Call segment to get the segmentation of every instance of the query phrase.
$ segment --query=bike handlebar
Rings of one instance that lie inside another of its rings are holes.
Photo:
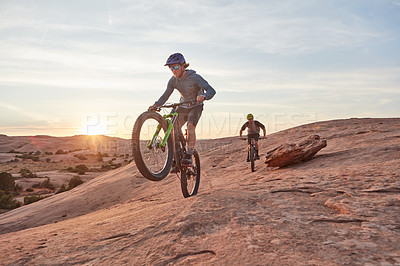
[[[197,103],[197,101],[193,100],[191,101],[185,101],[177,103],[169,104],[165,104],[161,106],[157,107],[160,108],[174,108],[180,106],[184,104],[187,104],[192,105]]]
[[[259,140],[264,139],[268,138],[267,137],[261,136],[260,135]],[[249,140],[247,138],[243,137],[242,137],[240,139],[245,141]]]
[[[185,101],[177,103],[167,104],[165,104],[161,106],[154,107],[152,110],[159,111],[162,109],[160,108],[175,108],[184,104],[189,104],[189,106],[192,105],[196,104],[198,102],[195,100],[191,101]]]

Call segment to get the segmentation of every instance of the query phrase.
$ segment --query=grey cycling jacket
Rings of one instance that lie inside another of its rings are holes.
[[[184,77],[180,79],[173,76],[169,81],[166,90],[156,103],[159,106],[163,105],[169,98],[175,88],[179,91],[181,95],[180,102],[185,101],[195,101],[198,95],[205,95],[205,100],[210,100],[217,92],[210,86],[206,80],[205,80],[193,70],[187,70]],[[202,105],[204,103],[198,103],[198,104],[190,106],[190,108],[198,105]],[[181,106],[184,107],[188,108],[188,106]]]

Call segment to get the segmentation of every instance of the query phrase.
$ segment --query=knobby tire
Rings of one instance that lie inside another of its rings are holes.
[[[132,151],[134,160],[139,171],[144,177],[152,181],[160,181],[168,175],[171,168],[173,156],[172,140],[171,137],[168,139],[165,151],[164,152],[160,149],[148,149],[145,144],[149,139],[140,139],[141,133],[147,130],[149,132],[149,136],[151,136],[156,132],[157,122],[161,125],[161,130],[163,134],[167,131],[168,125],[167,121],[159,114],[152,111],[148,111],[141,114],[137,119],[133,128],[132,133]],[[160,169],[156,171],[151,169],[150,161],[152,154],[157,152],[163,156],[166,157],[164,162],[160,162]],[[154,128],[142,128],[146,121],[156,120]],[[147,152],[149,158],[145,158],[144,154]]]
[[[255,170],[255,149],[252,145],[250,148],[250,157],[251,167],[251,171],[254,172]]]
[[[185,198],[196,195],[198,191],[199,187],[200,179],[200,159],[197,151],[195,150],[192,157],[192,163],[193,167],[182,167],[181,176],[181,187],[183,195]]]

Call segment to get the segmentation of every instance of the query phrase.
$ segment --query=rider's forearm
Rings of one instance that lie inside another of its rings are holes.
[[[209,100],[213,98],[216,93],[216,92],[209,84],[206,90],[205,96],[205,100]]]
[[[156,105],[159,106],[163,105],[169,98],[173,92],[174,90],[173,86],[171,84],[171,79],[168,83],[167,88],[163,94],[158,100],[158,101],[155,102]]]
[[[159,106],[163,105],[169,98],[173,91],[173,90],[171,91],[167,89],[164,93],[158,100],[158,101],[155,102],[156,105]]]
[[[198,75],[195,77],[197,85],[198,85],[204,93],[205,90],[205,100],[209,100],[213,98],[216,93],[216,92],[212,86],[204,79],[199,75]]]
[[[204,97],[205,95],[205,100],[209,100],[213,98],[216,93],[215,89],[205,80],[203,78],[199,77],[199,79],[197,81],[200,88],[205,92]]]

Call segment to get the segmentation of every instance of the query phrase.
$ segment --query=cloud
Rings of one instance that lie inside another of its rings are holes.
[[[205,3],[198,4],[179,2],[175,4],[185,12],[174,11],[170,17],[163,15],[170,21],[179,20],[186,17],[190,17],[192,22],[185,24],[165,23],[157,27],[157,18],[155,30],[151,30],[144,34],[144,38],[151,38],[158,42],[169,43],[177,41],[177,36],[182,36],[180,41],[184,43],[199,43],[230,50],[235,49],[256,50],[263,53],[276,54],[295,54],[306,53],[337,48],[351,48],[358,47],[373,39],[383,38],[383,34],[369,27],[368,21],[348,15],[346,18],[325,17],[321,14],[306,15],[301,12],[296,1],[285,1],[259,2],[255,1],[245,2],[236,1],[223,5],[217,2],[215,4]],[[140,21],[144,24],[154,17],[150,15],[146,20],[147,11],[138,16]],[[169,14],[169,9],[163,5],[160,9],[167,8],[166,13]],[[157,14],[158,8],[153,15]],[[131,21],[125,23],[130,25]]]
[[[138,113],[158,98],[163,91],[171,72],[162,66],[170,52],[182,51],[192,66],[218,91],[209,108],[215,112],[223,110],[231,112],[254,107],[261,111],[313,109],[336,112],[343,108],[343,114],[352,114],[359,108],[367,108],[376,101],[378,107],[391,106],[385,109],[398,115],[398,107],[394,104],[399,96],[400,75],[398,45],[399,36],[397,20],[392,9],[397,10],[399,1],[392,1],[388,4],[377,1],[358,1],[350,3],[344,0],[331,1],[303,0],[234,1],[220,0],[190,1],[184,0],[166,1],[160,0],[150,1],[55,1],[41,0],[33,2],[0,1],[0,87],[4,96],[0,108],[18,121],[36,121],[45,125],[57,125],[57,117],[80,117],[80,112],[104,109],[118,112],[122,109]],[[18,110],[21,94],[27,104]],[[55,90],[60,97],[53,96]]]
[[[110,8],[107,18],[108,24],[132,42],[152,43],[154,45],[158,43],[170,46],[174,43],[183,44],[198,44],[221,49],[234,50],[243,49],[272,54],[299,54],[338,48],[347,49],[361,46],[369,41],[387,37],[385,32],[373,28],[369,22],[361,17],[355,16],[348,10],[341,10],[345,15],[337,18],[323,8],[331,8],[330,4],[320,4],[314,1],[306,1],[300,5],[297,1],[237,1],[233,2],[221,1],[205,1],[199,2],[177,1],[170,2],[162,1],[153,1],[149,3],[136,2],[132,5],[127,4],[122,8]]]
[[[84,4],[59,4],[46,5],[47,1],[25,7],[9,4],[1,22],[3,29],[10,28],[20,31],[27,28],[37,31],[35,38],[38,45],[42,43],[45,35],[56,34],[60,39],[82,41],[95,47],[115,47],[118,35],[125,44],[119,47],[125,49],[127,45],[144,43],[153,45],[164,44],[169,47],[173,44],[195,44],[230,50],[246,49],[269,54],[300,54],[337,48],[344,49],[359,47],[369,41],[388,38],[389,33],[376,28],[365,18],[355,15],[352,10],[334,6],[329,2],[304,1],[300,4],[293,0],[280,1],[205,1],[199,2],[189,1],[152,1],[148,3],[137,1],[121,1],[107,4],[88,1]],[[82,10],[82,7],[91,6],[104,7],[104,9]],[[61,14],[63,7],[70,11],[70,16]],[[335,9],[341,12],[340,17],[328,9]],[[111,44],[107,39],[115,40]]]
[[[16,116],[20,118],[26,122],[30,120],[32,125],[37,124],[43,124],[60,123],[59,119],[55,116],[54,116],[31,110],[27,110],[27,109],[10,103],[0,102],[0,108],[2,108],[4,114],[12,119],[12,117],[16,117]]]
[[[392,3],[397,6],[400,6],[400,1],[396,0],[393,0]]]
[[[28,126],[26,125],[33,126],[40,126],[44,127],[49,126],[49,121],[43,119],[42,115],[35,113],[37,114],[23,110],[23,109],[13,105],[5,103],[0,103],[0,113],[2,113],[1,127],[9,127]]]

